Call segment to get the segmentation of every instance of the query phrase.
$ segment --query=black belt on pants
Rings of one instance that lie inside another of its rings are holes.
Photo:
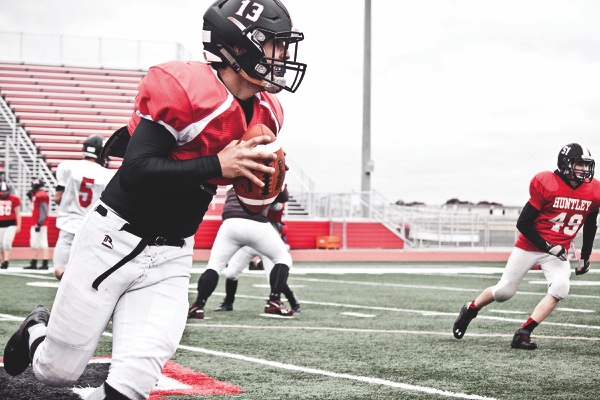
[[[140,241],[133,251],[127,255],[116,264],[94,280],[92,287],[97,290],[100,283],[101,283],[109,276],[121,267],[141,253],[146,246],[166,246],[183,247],[185,244],[185,240],[181,239],[167,238],[163,236],[156,236],[147,234],[141,230],[136,228],[129,223],[125,223],[121,229],[141,238]],[[96,207],[94,211],[105,217],[108,215],[108,210],[101,204]]]

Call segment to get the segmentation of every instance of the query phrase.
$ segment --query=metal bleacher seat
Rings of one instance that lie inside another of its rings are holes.
[[[53,171],[62,160],[81,158],[81,144],[89,135],[99,134],[107,138],[116,130],[127,124],[133,110],[133,104],[139,82],[146,72],[139,70],[113,69],[0,63],[0,92],[48,165]],[[117,168],[120,164],[120,160],[113,160],[108,167]]]

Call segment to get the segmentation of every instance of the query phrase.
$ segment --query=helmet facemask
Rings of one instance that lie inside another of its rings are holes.
[[[586,160],[579,158],[569,160],[566,168],[564,173],[568,178],[573,180],[579,183],[590,183],[593,179],[595,167],[595,160]],[[583,164],[583,168],[578,167]]]
[[[254,67],[254,77],[262,81],[266,91],[272,93],[276,93],[285,90],[295,92],[301,83],[305,73],[306,64],[296,62],[297,56],[298,43],[304,39],[302,32],[280,32],[278,33],[255,30],[252,36],[254,41],[261,50],[263,57]],[[271,40],[271,52],[265,51],[265,45]],[[278,57],[278,47],[283,47],[283,58]],[[257,39],[263,38],[262,42]],[[287,84],[288,80],[292,83]]]

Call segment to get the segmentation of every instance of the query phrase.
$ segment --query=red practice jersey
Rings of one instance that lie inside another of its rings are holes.
[[[0,221],[16,221],[15,208],[21,205],[21,202],[19,197],[10,193],[7,199],[0,199]],[[0,227],[9,226],[7,225],[0,224]]]
[[[204,62],[194,62],[172,61],[151,68],[139,84],[139,93],[135,101],[135,110],[128,124],[128,130],[131,135],[143,117],[161,124],[174,136],[177,146],[171,154],[171,159],[182,160],[203,156],[215,155],[233,140],[240,139],[250,125],[263,124],[270,128],[273,133],[277,135],[283,122],[283,110],[278,100],[274,95],[264,92],[258,93],[254,98],[254,109],[251,121],[247,125],[243,109],[226,87],[219,79],[215,70]],[[212,179],[210,183],[221,185],[231,184],[230,179]]]
[[[35,225],[39,220],[40,212],[40,206],[45,202],[49,209],[49,195],[45,190],[39,190],[33,195],[32,202],[33,202],[32,221]],[[46,225],[47,217],[46,219],[42,225]]]
[[[600,181],[593,179],[591,183],[581,185],[576,189],[572,188],[553,172],[548,171],[537,174],[530,183],[530,198],[529,203],[536,209],[540,211],[539,215],[534,222],[534,227],[541,237],[551,244],[560,245],[565,249],[569,249],[572,241],[590,213],[600,208]],[[529,251],[541,251],[537,247],[520,233],[514,246]]]

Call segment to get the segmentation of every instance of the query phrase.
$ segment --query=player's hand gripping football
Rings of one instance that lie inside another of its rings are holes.
[[[270,142],[270,137],[265,135],[256,137],[238,144],[237,140],[233,141],[217,154],[221,165],[222,177],[229,178],[233,178],[243,176],[249,179],[259,187],[263,187],[264,183],[256,176],[251,172],[254,170],[264,173],[273,174],[276,169],[264,165],[260,160],[273,160],[277,159],[277,154],[253,150],[256,145]]]
[[[590,268],[590,264],[589,260],[581,259],[580,258],[578,267],[575,270],[575,274],[578,275],[582,275],[588,272]]]
[[[548,243],[547,242],[546,252],[558,258],[563,261],[567,261],[567,253],[565,249],[561,246],[559,245],[555,245]]]

